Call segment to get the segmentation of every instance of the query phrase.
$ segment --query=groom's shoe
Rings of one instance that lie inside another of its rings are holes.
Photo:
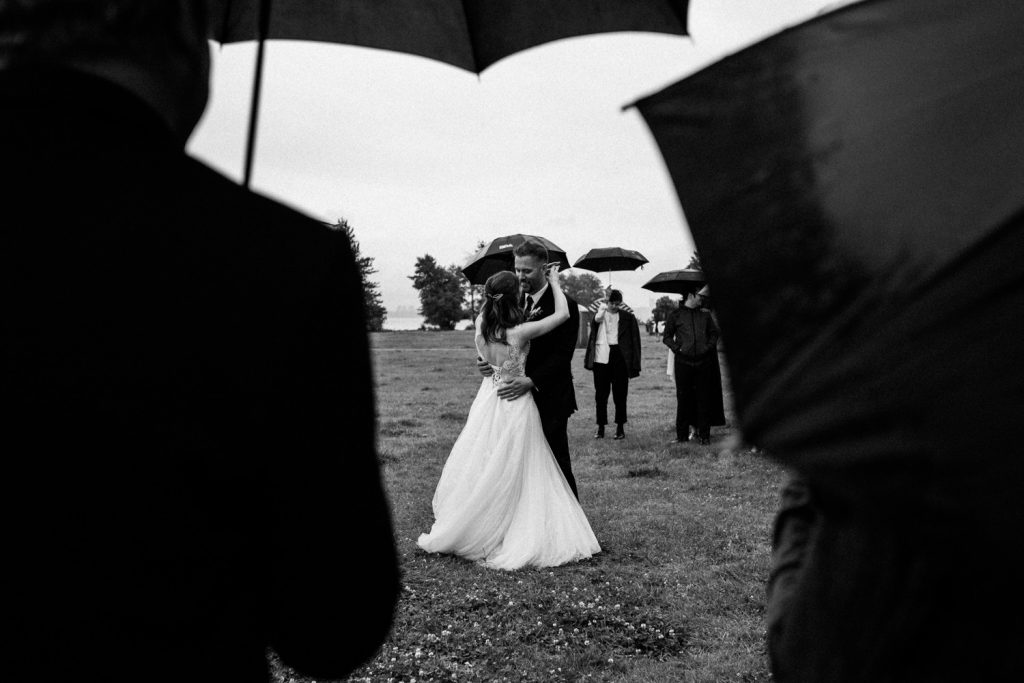
[[[614,438],[616,440],[625,439],[624,427],[622,424],[618,424],[616,430]]]
[[[594,438],[600,439],[605,437],[604,425],[598,425]]]

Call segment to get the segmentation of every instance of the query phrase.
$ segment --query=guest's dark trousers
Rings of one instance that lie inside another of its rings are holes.
[[[677,402],[676,425],[676,434],[678,439],[685,440],[689,437],[689,426],[694,424],[699,437],[710,437],[710,413],[711,401],[715,387],[710,357],[698,362],[687,362],[683,356],[676,355],[674,361],[674,370]]]
[[[555,457],[556,461],[563,473],[574,495],[579,498],[575,479],[572,471],[569,450],[569,445],[567,431],[569,415],[552,415],[540,413],[543,433]]]
[[[615,423],[619,425],[625,424],[627,420],[627,400],[629,377],[625,362],[618,345],[611,345],[609,354],[608,363],[593,363],[593,375],[595,390],[596,414],[596,425],[608,425],[607,405],[610,393],[615,403]]]

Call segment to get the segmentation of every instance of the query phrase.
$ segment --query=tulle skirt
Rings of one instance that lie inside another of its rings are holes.
[[[496,385],[488,378],[484,378],[464,426],[445,464],[432,501],[435,520],[430,532],[419,537],[417,545],[429,552],[455,554],[493,568],[510,570],[527,566],[548,567],[586,558],[600,551],[600,547],[585,515],[561,471],[543,434],[539,415],[531,393],[509,402],[498,398]]]

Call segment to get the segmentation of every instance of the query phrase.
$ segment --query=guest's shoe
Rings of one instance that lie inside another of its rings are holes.
[[[616,430],[614,437],[615,440],[620,440],[625,438],[624,428],[622,424],[618,424]]]
[[[596,439],[600,439],[605,437],[604,425],[598,425],[594,438]]]

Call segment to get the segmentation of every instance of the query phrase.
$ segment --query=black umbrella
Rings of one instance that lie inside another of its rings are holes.
[[[1024,537],[1024,471],[1020,451],[1024,429],[1024,3],[1011,1],[905,0],[898,2],[865,0],[775,35],[636,103],[667,164],[715,297],[739,422],[745,437],[808,478],[817,497],[850,524],[822,532],[836,554],[815,557],[819,569],[793,609],[816,616],[825,601],[830,616],[791,632],[793,652],[802,652],[792,680],[896,680],[910,671],[928,680],[1017,679],[1024,671],[1007,644],[1024,635],[1019,621],[1008,632],[986,609],[1021,611],[1019,587],[997,558],[1006,540]],[[972,598],[944,603],[950,583],[980,587]],[[970,648],[958,642],[962,624],[972,624]],[[1012,594],[1014,607],[998,602]]]
[[[636,31],[687,35],[688,0],[566,0],[328,0],[208,0],[209,36],[220,43],[259,40],[245,162],[244,185],[249,186],[261,89],[264,39],[306,40],[363,46],[418,55],[478,73],[502,58],[554,40],[604,32]]]
[[[482,247],[467,263],[461,270],[471,284],[479,285],[484,284],[491,275],[503,270],[512,270],[514,263],[513,249],[528,239],[539,242],[547,248],[549,256],[549,262],[559,262],[562,269],[570,268],[570,264],[565,251],[546,238],[537,236],[521,234],[514,234],[493,239]]]
[[[684,294],[697,291],[706,281],[703,271],[692,269],[679,269],[659,273],[640,287],[654,292]]]
[[[603,248],[593,248],[588,251],[574,263],[573,267],[599,272],[609,273],[609,286],[610,284],[610,271],[634,271],[641,267],[649,261],[640,252],[619,247],[607,247]]]

